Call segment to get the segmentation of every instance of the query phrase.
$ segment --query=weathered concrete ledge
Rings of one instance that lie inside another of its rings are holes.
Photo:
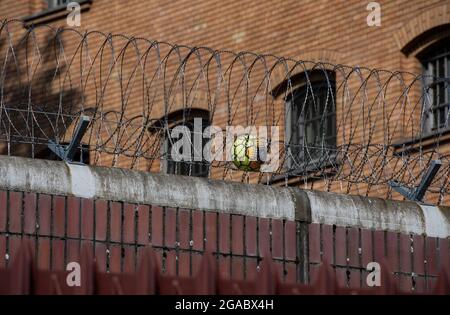
[[[276,187],[260,185],[250,185],[192,177],[150,173],[117,168],[85,166],[54,161],[14,157],[0,156],[0,189],[28,191],[50,194],[79,196],[78,197],[99,199],[184,208],[220,211],[254,216],[286,218],[294,221],[296,207],[295,200],[292,196],[295,192],[291,190]]]
[[[260,185],[252,185],[192,177],[158,174],[123,169],[76,165],[53,161],[4,156],[0,156],[0,189],[36,192],[57,195],[64,195],[145,204],[224,212],[262,217],[285,218],[291,220],[297,219],[308,222],[344,226],[353,226],[371,229],[396,231],[403,233],[423,234],[436,237],[450,237],[450,207],[427,206],[412,202],[404,202],[297,189]]]

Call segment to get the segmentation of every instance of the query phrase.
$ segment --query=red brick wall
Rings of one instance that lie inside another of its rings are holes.
[[[365,8],[370,1],[341,1],[311,0],[263,1],[259,2],[230,0],[226,1],[202,1],[182,0],[178,1],[94,0],[90,9],[82,14],[81,29],[98,30],[107,32],[128,34],[193,46],[209,46],[215,49],[243,50],[276,54],[305,60],[312,59],[323,59],[338,63],[396,70],[420,70],[420,64],[413,58],[405,56],[400,50],[399,43],[404,43],[410,32],[407,28],[398,39],[393,37],[394,33],[419,15],[426,12],[437,12],[439,15],[426,14],[420,19],[412,32],[424,30],[444,21],[447,17],[449,1],[443,0],[415,1],[378,1],[381,6],[381,27],[368,27],[366,21],[369,11]],[[0,4],[0,18],[22,18],[27,15],[36,14],[46,7],[45,0],[2,0]],[[53,23],[66,24],[63,18]]]
[[[383,231],[375,231],[349,227],[339,227],[276,219],[271,219],[204,211],[161,207],[154,205],[141,205],[112,201],[98,200],[11,191],[0,191],[0,267],[7,265],[15,256],[23,238],[33,239],[35,256],[39,268],[45,269],[62,270],[68,262],[78,260],[82,243],[91,243],[100,270],[115,272],[133,272],[143,246],[151,244],[156,251],[160,266],[166,274],[191,275],[195,273],[205,250],[211,251],[217,255],[220,274],[235,279],[253,279],[261,258],[269,253],[278,268],[279,275],[286,281],[302,281],[303,262],[308,261],[310,282],[314,280],[321,263],[325,261],[333,265],[340,284],[355,287],[365,286],[367,263],[373,261],[381,262],[384,256],[390,269],[394,272],[400,288],[406,290],[413,288],[418,292],[425,292],[432,286],[441,267],[449,267],[449,240]],[[307,249],[303,244],[304,237],[309,237]],[[302,255],[304,249],[308,255]],[[307,236],[301,231],[308,231]]]

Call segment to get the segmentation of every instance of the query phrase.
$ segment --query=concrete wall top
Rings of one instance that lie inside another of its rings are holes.
[[[253,185],[200,178],[149,173],[124,169],[76,165],[62,162],[14,157],[0,156],[0,189],[25,191],[57,195],[63,195],[174,207],[224,212],[253,216],[279,218],[342,226],[352,226],[371,229],[384,230],[446,238],[450,236],[450,207],[424,205],[414,202],[405,202],[298,189],[259,185]]]

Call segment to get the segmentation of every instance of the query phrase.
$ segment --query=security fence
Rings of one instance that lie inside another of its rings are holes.
[[[266,184],[311,187],[322,190],[395,198],[402,197],[393,191],[394,187],[417,188],[433,161],[440,161],[440,168],[423,190],[424,198],[429,203],[448,204],[450,178],[448,131],[450,115],[445,101],[449,90],[448,78],[303,60],[244,52],[219,51],[206,47],[192,47],[117,34],[109,34],[93,31],[83,33],[71,28],[54,28],[48,25],[25,27],[21,21],[3,21],[0,25],[0,152],[4,154],[50,159],[62,158],[90,164]],[[235,135],[228,142],[217,135],[231,126],[244,128],[239,132],[249,133],[251,128],[266,127],[265,131],[255,137],[262,154],[255,168],[237,168],[232,159],[224,157],[231,150]],[[189,145],[181,150],[185,159],[181,161],[174,157],[173,149],[180,137],[174,130],[182,125]],[[207,159],[201,154],[207,142],[215,145],[215,158]],[[265,172],[261,165],[269,160],[275,163]],[[200,122],[199,128],[195,129],[195,119]]]

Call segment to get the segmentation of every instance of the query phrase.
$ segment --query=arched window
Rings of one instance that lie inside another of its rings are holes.
[[[432,45],[419,54],[417,56],[423,65],[424,77],[423,120],[423,130],[426,132],[439,132],[450,127],[450,115],[449,111],[450,105],[450,90],[449,86],[450,80],[450,38],[446,38]]]
[[[331,160],[335,158],[336,138],[336,117],[335,94],[335,75],[333,71],[316,70],[302,74],[293,81],[298,82],[286,98],[286,129],[287,165],[291,172],[299,173],[327,166]]]

